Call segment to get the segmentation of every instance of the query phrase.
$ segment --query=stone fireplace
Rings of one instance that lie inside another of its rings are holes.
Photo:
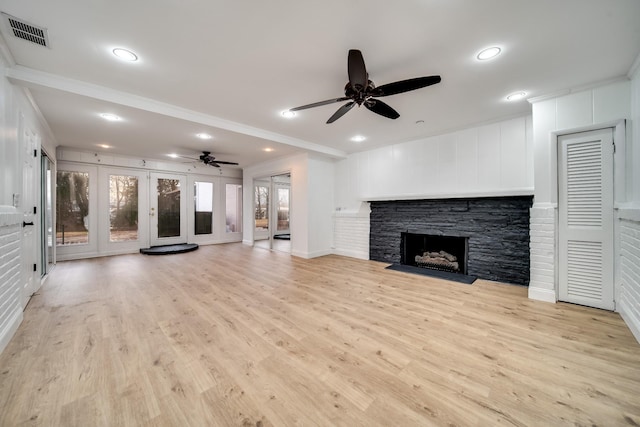
[[[373,260],[394,263],[411,263],[411,256],[415,265],[415,255],[424,256],[425,252],[445,252],[456,257],[456,262],[466,264],[465,271],[461,273],[484,279],[528,286],[530,257],[529,244],[529,212],[533,196],[514,196],[507,197],[381,201],[371,201],[369,258]],[[451,253],[444,246],[456,240],[465,250],[449,249],[457,253]],[[443,247],[438,248],[431,246],[432,242]],[[444,236],[454,239],[447,242]]]

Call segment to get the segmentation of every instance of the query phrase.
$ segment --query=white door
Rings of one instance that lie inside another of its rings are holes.
[[[150,246],[156,246],[185,243],[187,242],[187,231],[186,176],[169,174],[150,173],[150,193],[149,213],[150,235]]]
[[[37,249],[36,240],[38,236],[36,229],[36,175],[37,170],[36,165],[37,158],[36,135],[26,129],[22,131],[22,167],[23,171],[22,184],[22,199],[20,204],[23,214],[23,223],[21,244],[22,282],[22,295],[21,297],[22,307],[25,308],[30,298],[37,289],[38,278],[37,267]]]
[[[614,310],[613,235],[613,129],[604,129],[595,131],[573,134],[559,137],[559,166],[559,296],[559,300],[610,310]]]

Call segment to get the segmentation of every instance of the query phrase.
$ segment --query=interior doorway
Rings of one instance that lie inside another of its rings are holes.
[[[267,249],[291,253],[291,229],[290,225],[291,215],[291,173],[283,173],[254,180],[254,246]]]

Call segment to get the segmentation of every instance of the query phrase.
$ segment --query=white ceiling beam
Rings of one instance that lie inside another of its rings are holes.
[[[18,65],[6,69],[6,77],[18,86],[35,87],[42,87],[54,89],[146,111],[213,127],[280,143],[339,159],[348,157],[346,152],[329,147],[236,122],[180,107],[174,105],[116,90],[110,88],[41,71]]]

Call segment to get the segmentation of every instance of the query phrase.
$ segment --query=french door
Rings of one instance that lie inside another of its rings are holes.
[[[21,243],[22,285],[22,293],[21,297],[22,307],[25,308],[30,298],[39,286],[37,270],[37,233],[36,228],[39,224],[36,220],[36,188],[37,177],[36,173],[37,169],[36,165],[37,159],[37,146],[36,135],[29,130],[24,129],[21,136],[22,140],[22,164],[23,176],[22,185],[23,187],[21,204],[23,216],[23,223]],[[21,124],[24,118],[20,117]]]
[[[182,175],[151,173],[150,178],[149,223],[150,227],[150,246],[157,246],[183,243],[187,242],[187,200],[186,193],[187,183],[186,176]]]

